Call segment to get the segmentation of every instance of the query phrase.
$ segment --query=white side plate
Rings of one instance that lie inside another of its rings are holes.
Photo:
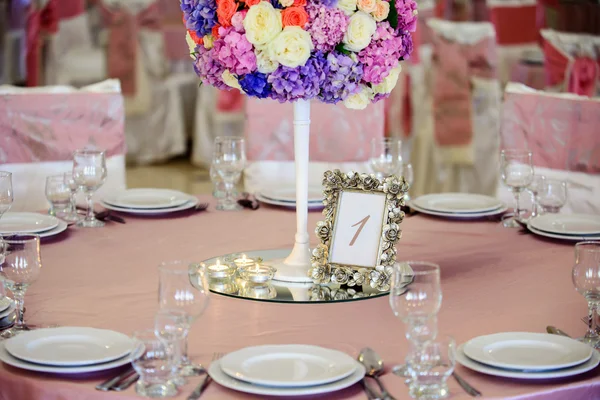
[[[413,204],[421,208],[437,212],[450,213],[479,213],[495,210],[505,205],[502,202],[495,198],[488,196],[476,194],[460,193],[439,193],[420,196],[413,200]]]
[[[207,372],[215,382],[230,389],[252,394],[276,396],[296,396],[320,394],[334,392],[349,387],[363,379],[365,372],[365,368],[355,360],[356,370],[351,375],[338,381],[322,385],[305,387],[297,387],[289,388],[261,386],[234,379],[222,371],[220,360],[212,362]]]
[[[0,234],[7,235],[12,234],[33,233],[44,232],[57,227],[60,220],[53,216],[29,212],[10,212],[5,214],[4,214],[0,220]]]
[[[556,239],[572,241],[600,240],[600,235],[596,236],[587,236],[567,235],[563,235],[545,232],[534,228],[530,221],[527,226],[529,230],[533,233],[537,235],[551,238]]]
[[[340,380],[352,374],[356,369],[356,363],[354,359],[346,354],[341,352],[316,346],[300,345],[275,345],[271,346],[258,346],[245,348],[228,354],[220,360],[222,370],[231,377],[255,384],[276,387],[303,387],[320,385]]]
[[[584,363],[570,368],[558,370],[535,372],[527,371],[511,370],[496,368],[482,364],[472,360],[466,356],[463,349],[464,345],[461,345],[457,350],[456,361],[465,367],[484,374],[500,377],[523,379],[530,380],[551,379],[567,377],[581,374],[596,368],[600,362],[600,352],[594,351],[591,358]]]
[[[563,235],[591,235],[600,236],[600,216],[583,214],[545,214],[531,220],[530,222],[532,227],[541,231]]]
[[[130,353],[134,344],[128,336],[118,332],[107,330],[82,327],[60,327],[58,328],[46,328],[22,333],[5,341],[5,349],[14,357],[32,363],[55,366],[83,366],[103,363],[121,358]]]
[[[285,187],[283,188],[268,188],[262,189],[258,194],[262,197],[277,201],[288,202],[296,203],[296,189],[293,187]],[[323,188],[319,187],[308,187],[308,202],[322,202],[324,198],[323,193]]]
[[[275,200],[264,197],[257,193],[255,196],[257,200],[263,203],[293,209],[297,208],[295,202],[288,202]],[[323,202],[308,202],[308,210],[319,210],[324,208]]]
[[[184,211],[192,208],[196,206],[199,202],[197,198],[193,196],[189,196],[188,202],[177,207],[168,208],[152,209],[141,209],[129,208],[117,207],[101,201],[101,205],[107,209],[124,213],[139,215],[156,215],[167,214],[175,212]]]
[[[477,213],[454,213],[438,212],[430,210],[424,209],[415,205],[414,202],[410,202],[409,205],[414,210],[424,214],[447,218],[452,219],[476,219],[484,217],[497,215],[502,213],[508,210],[506,206],[493,210],[485,212]]]
[[[166,189],[146,189],[139,188],[135,189],[129,189],[113,195],[105,197],[103,201],[108,204],[115,206],[124,208],[147,209],[172,208],[180,206],[189,201],[189,195],[178,191]]]
[[[518,332],[508,332],[482,336],[470,340],[464,346],[464,353],[473,360],[494,367],[509,369],[544,371],[566,368],[581,364],[589,359],[592,355],[593,349],[585,344],[564,336],[538,333]]]

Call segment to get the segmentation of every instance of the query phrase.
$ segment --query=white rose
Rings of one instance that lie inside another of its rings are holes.
[[[241,89],[241,87],[236,76],[232,74],[229,70],[226,69],[222,74],[221,78],[225,84],[235,89]]]
[[[310,52],[314,47],[309,33],[301,28],[296,26],[289,26],[284,28],[282,32],[268,44],[269,55],[272,59],[285,66],[293,68],[299,66],[304,65],[310,56]]]
[[[397,83],[399,75],[402,70],[401,66],[399,63],[398,66],[390,71],[387,77],[385,77],[381,83],[372,87],[375,94],[385,94],[389,93],[393,90]]]
[[[275,38],[282,30],[281,12],[273,7],[268,1],[261,1],[260,3],[250,7],[243,21],[243,25],[246,32],[247,41],[256,46],[260,46],[265,45]]]
[[[266,48],[256,48],[255,51],[258,72],[266,74],[274,72],[278,68],[279,64],[278,62],[274,60],[270,57]]]
[[[210,50],[211,49],[213,48],[214,44],[214,38],[211,33],[203,37],[203,43],[205,48]]]
[[[372,93],[371,89],[364,85],[361,85],[361,90],[358,92],[349,96],[344,100],[344,104],[347,108],[352,109],[361,110],[366,108],[370,104],[373,97],[373,93]]]
[[[349,16],[353,14],[356,11],[357,7],[357,0],[338,0],[337,8],[341,9],[345,14]]]
[[[196,44],[189,33],[190,32],[187,32],[186,37],[186,41],[188,45],[190,54],[190,57],[195,60],[195,56],[194,54],[196,50]]]
[[[350,17],[349,25],[343,39],[343,41],[347,50],[358,52],[367,47],[370,43],[372,37],[376,30],[376,22],[372,16],[361,11],[358,11]]]

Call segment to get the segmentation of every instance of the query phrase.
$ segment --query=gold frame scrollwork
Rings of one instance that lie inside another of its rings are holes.
[[[392,271],[396,258],[396,245],[401,236],[400,224],[404,218],[404,213],[401,209],[404,204],[404,196],[408,190],[408,186],[403,177],[391,176],[381,181],[373,174],[361,174],[354,172],[343,173],[336,170],[325,172],[323,180],[324,194],[324,220],[317,223],[315,232],[321,243],[312,251],[311,264],[308,274],[315,284],[321,284],[334,283],[351,287],[356,286],[368,285],[379,291],[389,291]],[[377,259],[377,264],[372,267],[360,267],[348,265],[334,264],[329,261],[330,250],[334,239],[333,234],[336,221],[337,211],[340,205],[341,195],[345,191],[350,191],[370,193],[385,193],[385,208]]]

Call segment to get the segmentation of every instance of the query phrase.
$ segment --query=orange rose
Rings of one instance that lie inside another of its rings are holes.
[[[307,5],[307,1],[305,0],[294,0],[293,5],[294,6],[299,7],[303,7]]]
[[[220,25],[218,24],[213,27],[211,32],[213,37],[215,40],[219,38],[220,37],[218,31],[220,27]]]
[[[198,36],[196,32],[192,30],[188,30],[188,32],[193,41],[198,45],[202,45],[203,43],[203,38]]]
[[[308,15],[303,7],[297,7],[293,6],[295,7],[290,7],[283,10],[281,14],[282,18],[282,23],[284,27],[289,26],[297,26],[303,28],[308,20]]]
[[[251,7],[251,6],[259,4],[262,0],[245,0],[246,5],[249,7]]]
[[[231,27],[231,19],[237,10],[237,5],[235,0],[217,0],[217,15],[219,23],[224,27]]]

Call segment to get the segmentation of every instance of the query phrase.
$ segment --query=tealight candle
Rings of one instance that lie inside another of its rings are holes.
[[[276,269],[272,267],[256,263],[252,266],[239,267],[239,271],[240,277],[245,280],[255,283],[265,283],[271,281],[276,271]]]
[[[227,278],[231,277],[235,273],[235,269],[230,266],[226,264],[222,264],[218,258],[215,264],[211,265],[207,267],[208,274],[210,278]]]
[[[238,267],[243,267],[250,266],[255,263],[255,260],[246,256],[246,254],[242,254],[241,257],[235,259],[234,262]]]

